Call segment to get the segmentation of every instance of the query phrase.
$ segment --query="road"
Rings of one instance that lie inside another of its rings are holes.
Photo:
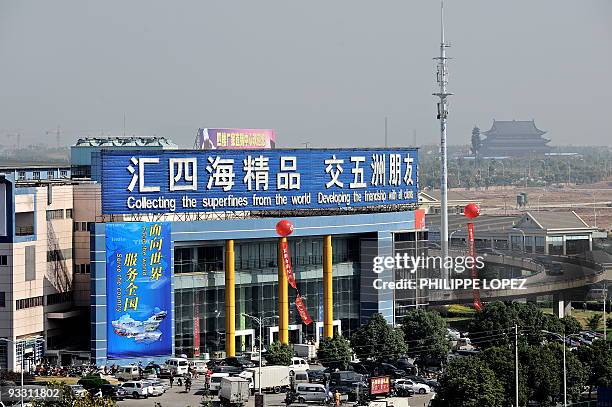
[[[184,388],[179,388],[176,386],[170,389],[163,395],[159,397],[153,397],[146,399],[127,399],[117,403],[117,407],[156,407],[156,403],[159,403],[161,407],[200,407],[203,395],[204,381],[200,379],[193,380],[192,391],[189,393],[185,392]],[[284,400],[285,394],[265,394],[265,406],[285,406]],[[419,407],[426,406],[430,398],[430,395],[417,395],[408,398],[410,407]],[[254,407],[254,398],[252,397],[246,407]],[[218,398],[213,399],[213,406],[219,406]],[[290,404],[295,407],[306,406],[298,403]],[[354,403],[350,403],[345,405],[350,407]],[[310,404],[307,406],[312,406],[315,404]]]

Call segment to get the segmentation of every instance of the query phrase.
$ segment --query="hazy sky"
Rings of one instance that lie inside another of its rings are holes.
[[[0,0],[0,143],[7,143],[6,133],[20,131],[26,143],[45,139],[45,131],[61,125],[65,145],[80,136],[104,134],[122,135],[124,112],[128,134],[168,136],[184,147],[190,147],[198,127],[276,128],[279,146],[298,146],[307,140],[314,147],[383,145],[384,117],[389,119],[389,144],[410,145],[416,129],[419,144],[437,141],[438,124],[435,118],[435,70],[433,58],[439,51],[439,4],[438,0],[330,1],[245,0],[241,1],[62,1]],[[612,0],[448,0],[445,6],[450,57],[450,91],[455,93],[451,101],[449,121],[449,144],[467,143],[474,123],[487,130],[494,119],[534,119],[556,144],[588,144],[611,145],[612,45]]]

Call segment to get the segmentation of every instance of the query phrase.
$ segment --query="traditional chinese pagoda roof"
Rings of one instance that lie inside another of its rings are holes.
[[[536,127],[534,120],[528,121],[519,121],[515,120],[507,121],[502,121],[494,120],[491,129],[482,133],[488,137],[493,136],[515,136],[519,135],[530,136],[541,136],[547,132],[541,130]]]

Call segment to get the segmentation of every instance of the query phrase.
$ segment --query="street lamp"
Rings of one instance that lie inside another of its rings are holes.
[[[267,317],[258,317],[244,313],[241,313],[242,316],[249,318],[256,322],[259,326],[259,359],[258,382],[258,394],[262,395],[261,380],[262,359],[263,337],[262,333],[263,331],[263,326],[267,319],[275,319],[279,316]]]
[[[20,402],[21,407],[24,407],[24,368],[25,352],[22,352],[21,363],[21,371],[20,388],[21,400],[21,404]],[[7,338],[0,338],[0,341],[3,341],[8,343],[17,344],[17,341],[12,340]],[[36,338],[36,342],[43,342],[46,341],[42,338]]]
[[[563,349],[563,407],[567,407],[567,377],[566,356],[566,340],[579,335],[575,334],[565,335],[565,329],[562,335],[563,345],[562,343]],[[545,330],[541,330],[541,332],[550,334],[559,335],[556,333]]]

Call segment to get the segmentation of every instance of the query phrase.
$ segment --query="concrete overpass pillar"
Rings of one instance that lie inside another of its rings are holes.
[[[553,294],[553,312],[557,317],[562,318],[567,315],[571,315],[571,301],[565,299],[564,293]]]
[[[225,283],[225,314],[226,336],[225,340],[226,356],[231,357],[235,356],[235,283],[235,263],[234,240],[226,240]]]

